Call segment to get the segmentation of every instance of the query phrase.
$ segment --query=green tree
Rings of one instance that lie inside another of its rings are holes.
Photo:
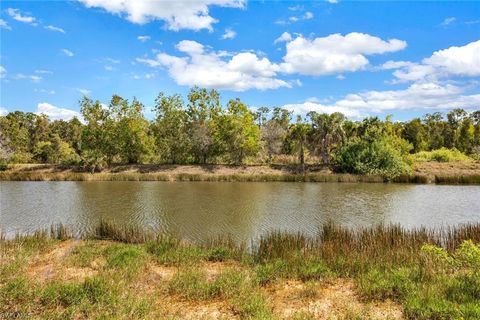
[[[86,124],[83,128],[81,137],[82,145],[82,159],[84,163],[94,171],[100,168],[105,164],[112,162],[113,154],[113,139],[111,139],[113,126],[109,118],[109,114],[108,110],[104,109],[98,100],[94,102],[90,99],[84,96],[80,102],[80,106],[81,112]]]
[[[50,130],[52,134],[58,134],[61,139],[66,142],[72,147],[74,148],[75,152],[79,154],[81,151],[81,146],[82,124],[77,117],[75,117],[68,121],[62,120],[57,120],[50,123]]]
[[[455,145],[457,149],[467,154],[471,154],[474,148],[475,136],[475,128],[471,117],[466,117],[462,119],[462,120],[459,126]]]
[[[32,154],[31,154],[33,147],[31,142],[31,138],[34,126],[34,123],[36,115],[29,112],[14,111],[9,113],[4,117],[0,117],[2,120],[2,130],[9,144],[9,147],[12,153],[10,159],[11,162],[16,163],[29,163],[32,159]]]
[[[480,155],[480,110],[472,112],[471,111],[470,117],[472,121],[474,128],[473,148],[472,152]]]
[[[188,100],[189,102],[187,108],[189,135],[191,143],[191,151],[197,163],[206,163],[209,158],[213,158],[218,155],[219,147],[213,137],[217,128],[217,121],[221,112],[220,97],[218,92],[213,89],[209,91],[203,88],[193,87],[188,95]]]
[[[188,132],[187,114],[184,109],[182,100],[180,96],[176,94],[171,96],[167,96],[161,93],[156,97],[154,110],[156,114],[155,122],[153,127],[158,151],[162,160],[173,164],[180,163],[184,163],[188,160],[190,145],[190,138]]]
[[[458,108],[447,113],[447,122],[445,126],[444,132],[445,140],[445,147],[450,148],[450,149],[456,147],[459,134],[459,127],[463,120],[467,115],[466,111],[462,109]]]
[[[423,119],[426,126],[426,134],[428,142],[428,150],[435,150],[445,146],[445,137],[444,139],[445,123],[442,115],[440,112],[436,112],[432,114],[426,114]]]
[[[153,150],[153,140],[149,133],[149,122],[144,118],[143,111],[144,107],[135,97],[129,105],[128,101],[117,95],[113,95],[109,106],[110,112],[113,122],[113,134],[115,145],[113,149],[123,163],[140,163],[149,158]]]
[[[402,137],[408,141],[413,145],[413,152],[417,152],[425,150],[428,148],[428,144],[426,132],[424,125],[419,118],[417,118],[405,123]]]
[[[255,122],[254,114],[237,98],[238,99],[228,101],[226,112],[219,118],[218,125],[219,127],[216,133],[216,140],[221,142],[221,147],[227,154],[230,161],[236,164],[242,164],[246,156],[253,156],[259,151],[259,145],[260,131]]]

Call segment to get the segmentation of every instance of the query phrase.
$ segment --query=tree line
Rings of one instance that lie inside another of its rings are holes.
[[[161,93],[157,96],[153,109],[155,116],[150,122],[144,115],[145,106],[135,98],[130,101],[114,94],[108,106],[104,106],[100,102],[84,97],[79,101],[82,119],[60,120],[52,121],[45,115],[16,111],[0,117],[0,162],[25,163],[80,164],[95,168],[113,164],[158,163],[181,164],[204,164],[208,163],[231,164],[269,163],[284,155],[294,156],[303,170],[307,156],[342,172],[397,175],[409,170],[408,154],[442,148],[457,149],[466,154],[480,154],[480,111],[468,112],[462,109],[454,109],[445,115],[437,112],[404,122],[392,122],[391,117],[381,120],[377,117],[369,117],[359,121],[348,120],[342,113],[322,114],[312,111],[304,117],[294,117],[292,112],[278,107],[270,109],[265,107],[252,110],[239,99],[232,99],[222,108],[218,91],[195,87],[190,90],[186,101],[178,94],[168,95]]]

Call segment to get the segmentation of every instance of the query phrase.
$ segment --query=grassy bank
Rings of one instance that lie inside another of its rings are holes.
[[[281,181],[290,182],[388,182],[382,176],[366,175],[337,174],[322,166],[308,166],[305,173],[298,172],[297,166],[280,165],[276,166],[260,166],[188,165],[179,166],[173,165],[120,165],[107,168],[100,172],[90,173],[85,171],[82,167],[46,165],[11,165],[6,171],[0,171],[0,181],[218,181],[231,182],[235,181],[244,182]],[[396,177],[392,182],[405,183],[437,183],[460,184],[480,184],[480,162],[463,162],[441,163],[421,162],[415,163],[413,174]]]
[[[298,234],[272,233],[263,237],[250,249],[226,239],[216,239],[200,245],[190,244],[175,238],[147,233],[137,228],[120,228],[104,222],[82,240],[70,239],[68,230],[60,226],[46,232],[0,241],[0,314],[7,315],[14,312],[36,318],[61,319],[69,318],[180,319],[391,319],[478,319],[480,315],[480,224],[440,230],[406,230],[397,226],[379,227],[355,231],[327,224],[320,229],[318,236],[309,238]]]

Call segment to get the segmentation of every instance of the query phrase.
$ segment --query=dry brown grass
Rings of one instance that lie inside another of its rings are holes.
[[[346,174],[335,174],[327,167],[319,165],[307,165],[306,173],[299,172],[298,166],[281,164],[268,166],[264,165],[237,166],[221,165],[114,165],[94,174],[87,172],[84,168],[76,166],[66,166],[42,164],[18,164],[9,166],[8,170],[0,172],[0,180],[29,181],[227,181],[248,181],[253,182],[276,181],[315,182],[385,182],[386,180],[379,176],[369,176]],[[475,184],[480,183],[480,162],[470,161],[462,162],[419,162],[414,164],[413,174],[396,178],[394,182],[425,183]]]

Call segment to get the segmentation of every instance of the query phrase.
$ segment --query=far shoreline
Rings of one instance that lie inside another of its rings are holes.
[[[0,172],[0,181],[170,181],[241,182],[329,182],[352,183],[405,183],[428,184],[480,184],[480,161],[465,161],[463,162],[415,162],[412,173],[391,179],[376,175],[361,175],[338,173],[332,172],[328,167],[320,165],[307,165],[305,173],[301,172],[297,166],[293,165],[188,165],[154,165],[150,164],[122,165],[111,165],[98,172],[92,173],[85,168],[80,166],[41,164],[12,164],[5,170]]]

